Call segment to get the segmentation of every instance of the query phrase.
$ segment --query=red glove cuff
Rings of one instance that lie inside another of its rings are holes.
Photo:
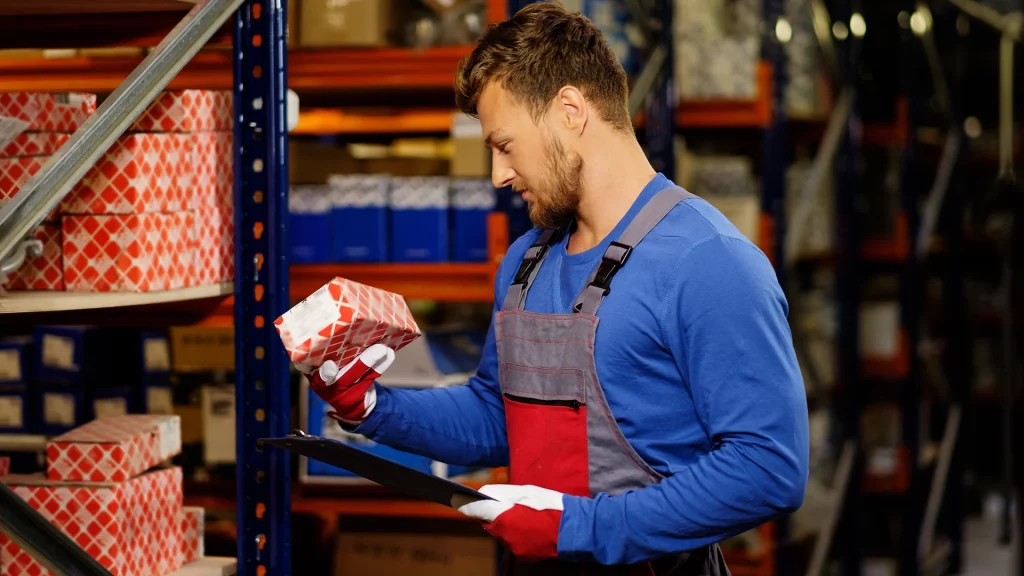
[[[512,508],[502,513],[492,523],[483,523],[483,528],[502,543],[517,559],[530,562],[557,558],[557,546],[562,510],[546,510],[540,511],[521,505],[514,505]]]

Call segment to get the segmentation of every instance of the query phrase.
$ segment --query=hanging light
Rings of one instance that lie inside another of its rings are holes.
[[[860,13],[855,12],[851,15],[850,22],[850,32],[856,37],[860,38],[864,36],[866,32],[866,22],[864,18]]]
[[[791,26],[787,19],[781,17],[776,21],[775,34],[777,38],[781,43],[788,43],[792,38],[793,31]]]

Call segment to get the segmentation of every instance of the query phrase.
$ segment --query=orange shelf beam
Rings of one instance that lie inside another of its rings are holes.
[[[910,256],[910,234],[906,214],[901,210],[896,217],[893,236],[889,238],[867,239],[862,246],[862,257],[867,260],[879,262],[891,262],[898,263],[907,261]]]
[[[438,47],[422,50],[401,48],[296,50],[288,51],[289,87],[299,91],[366,90],[394,89],[451,90],[459,60],[471,51],[471,47]],[[6,91],[75,91],[110,93],[144,60],[142,56],[101,57],[80,57],[52,59],[37,58],[0,60],[0,83]],[[169,88],[231,89],[232,62],[230,49],[208,49],[199,53],[169,84]]]
[[[292,133],[298,135],[372,134],[392,134],[447,133],[450,129],[453,115],[451,110],[411,110],[363,111],[355,112],[332,109],[316,109],[300,112],[298,124]]]

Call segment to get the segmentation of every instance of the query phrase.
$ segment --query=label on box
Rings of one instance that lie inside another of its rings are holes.
[[[23,398],[15,396],[5,396],[0,398],[0,427],[5,428],[20,428],[24,426],[23,417]]]
[[[17,350],[9,350],[0,350],[0,380],[7,381],[18,381],[22,380],[20,355]]]
[[[42,359],[45,366],[66,370],[77,370],[78,368],[74,362],[75,343],[71,338],[47,334],[42,337]]]
[[[0,116],[0,148],[4,148],[8,144],[17,136],[29,128],[30,124],[26,121],[10,117]]]
[[[303,340],[314,337],[323,326],[324,319],[338,314],[338,303],[329,292],[329,284],[322,287],[295,307],[295,314],[293,318],[298,321],[293,325],[298,339]]]
[[[95,417],[98,419],[113,416],[119,416],[128,414],[127,403],[126,398],[109,398],[105,399],[95,399],[94,406]]]
[[[203,421],[203,427],[206,440],[204,444],[204,459],[207,464],[226,463],[232,463],[236,461],[236,404],[235,389],[226,386],[222,387],[207,386],[202,389]]]
[[[181,435],[180,418],[170,418],[159,424],[160,441],[159,452],[161,460],[170,458],[177,454],[181,449]]]
[[[66,426],[75,426],[75,399],[73,395],[65,394],[48,393],[44,395],[44,420],[46,424]]]
[[[162,414],[169,415],[174,413],[173,406],[173,397],[171,389],[167,387],[149,387],[146,392],[146,403],[147,413],[152,414]]]
[[[144,364],[146,371],[152,372],[165,371],[170,370],[170,358],[169,345],[167,340],[163,338],[152,338],[144,340]]]

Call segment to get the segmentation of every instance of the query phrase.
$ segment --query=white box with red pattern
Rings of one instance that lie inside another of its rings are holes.
[[[42,254],[35,258],[27,258],[23,264],[6,278],[2,287],[9,290],[64,291],[63,257],[62,246],[62,231],[59,224],[46,223],[36,227],[32,233],[34,237],[42,242]]]
[[[93,483],[81,482],[55,482],[40,476],[8,476],[4,480],[11,489],[116,576],[146,576],[165,575],[181,568],[183,559],[181,551],[183,527],[182,484],[182,470],[176,467],[147,473],[122,482]],[[10,539],[0,535],[0,576],[51,576],[51,572],[42,566]]]
[[[334,279],[275,320],[275,327],[292,361],[315,369],[328,360],[332,360],[342,366],[353,360],[370,345],[381,343],[397,351],[421,335],[418,326],[402,296],[339,277]]]
[[[175,415],[120,415],[97,419],[49,441],[47,445],[47,478],[57,481],[122,482],[174,457],[181,452],[181,428],[180,417]]]
[[[200,507],[184,507],[182,518],[182,534],[181,545],[182,563],[187,564],[203,558],[205,554],[204,538],[205,534],[205,509]]]
[[[96,110],[96,95],[80,93],[14,92],[0,92],[0,117],[14,118],[27,123],[26,132],[75,132]]]

